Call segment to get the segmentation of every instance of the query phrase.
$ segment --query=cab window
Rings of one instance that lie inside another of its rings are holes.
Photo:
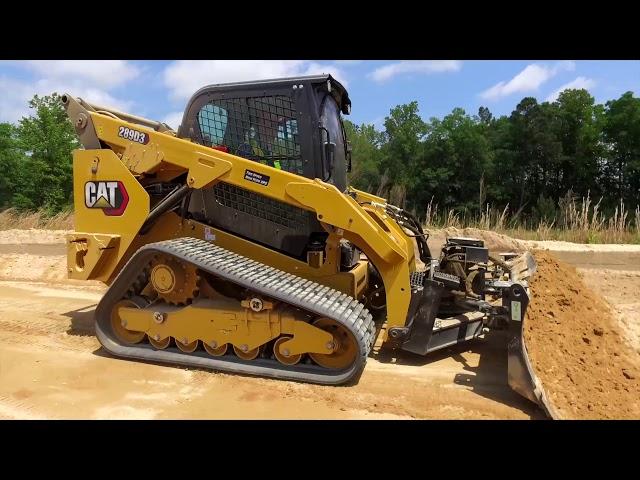
[[[327,130],[329,134],[329,138],[330,142],[335,143],[334,167],[332,177],[336,176],[336,172],[341,172],[346,168],[345,161],[345,147],[339,107],[334,99],[330,95],[326,95],[323,102],[321,117],[322,124]],[[323,145],[327,140],[327,133],[323,131],[322,133]],[[325,178],[330,174],[327,170],[328,165],[325,165]]]
[[[227,125],[227,111],[219,106],[210,103],[203,106],[198,115],[198,122],[200,126],[202,138],[206,146],[212,147],[221,145],[224,138]]]
[[[214,147],[219,146],[227,148],[230,153],[283,170],[302,175],[304,165],[301,155],[295,107],[291,98],[284,96],[265,96],[260,97],[225,98],[213,100],[202,107],[198,115],[198,122],[203,142],[208,146]]]

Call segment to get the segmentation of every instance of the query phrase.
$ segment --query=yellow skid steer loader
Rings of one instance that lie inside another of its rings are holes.
[[[402,350],[422,355],[475,338],[488,328],[510,329],[508,384],[522,395],[544,406],[545,399],[530,366],[521,335],[529,298],[527,281],[536,267],[530,253],[513,259],[491,256],[480,239],[450,238],[435,256],[427,244],[428,235],[413,215],[381,198],[347,186],[352,154],[340,114],[350,114],[351,104],[345,88],[329,75],[304,77],[206,86],[190,99],[177,133],[166,125],[64,95],[62,100],[84,148],[73,152],[75,231],[68,236],[68,277],[104,281],[109,287],[96,309],[96,336],[107,351],[119,357],[330,385],[343,384],[357,380],[376,341],[386,349]]]

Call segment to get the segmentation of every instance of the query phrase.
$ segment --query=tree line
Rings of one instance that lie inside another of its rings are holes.
[[[58,95],[40,97],[36,94],[29,102],[29,107],[34,111],[32,115],[23,117],[16,125],[0,122],[0,200],[0,209],[11,207],[24,211],[43,210],[51,215],[70,208],[73,202],[72,151],[80,146],[75,131],[68,118]]]
[[[523,98],[510,115],[494,117],[487,107],[480,107],[476,115],[470,115],[458,107],[443,118],[422,119],[416,101],[393,108],[385,119],[382,132],[368,124],[356,125],[347,121],[344,126],[353,148],[353,169],[350,180],[354,186],[380,195],[421,215],[431,201],[443,209],[452,209],[469,216],[476,215],[489,204],[501,210],[507,206],[513,218],[552,221],[557,214],[559,203],[571,196],[602,199],[600,210],[609,213],[622,201],[633,210],[640,201],[640,99],[628,92],[613,100],[599,105],[585,89],[570,89],[561,93],[556,101],[540,103],[533,97]]]
[[[476,215],[488,204],[501,210],[508,206],[512,217],[553,220],[557,212],[559,202],[571,195],[602,200],[600,210],[609,213],[622,201],[632,209],[640,202],[640,99],[628,92],[604,104],[598,104],[585,89],[563,91],[555,101],[539,103],[532,97],[523,98],[510,115],[494,117],[487,107],[480,107],[476,115],[470,115],[458,107],[443,118],[422,119],[416,101],[392,108],[381,131],[371,124],[355,125],[345,119],[345,130],[352,144],[353,170],[349,178],[355,187],[386,197],[393,203],[423,215],[430,201],[444,209],[454,209],[461,214]],[[43,97],[34,96],[29,103],[32,114],[21,119],[16,125],[0,122],[0,208],[14,207],[20,210],[44,209],[51,214],[70,208],[73,200],[72,183],[72,151],[80,145],[57,94]]]

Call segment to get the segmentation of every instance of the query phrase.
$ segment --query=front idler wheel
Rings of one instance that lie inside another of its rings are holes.
[[[146,333],[128,330],[126,320],[120,317],[118,311],[120,307],[137,308],[143,308],[146,306],[147,302],[140,297],[131,297],[133,298],[123,299],[116,303],[112,309],[110,323],[112,329],[115,336],[121,343],[130,345],[139,343],[144,340]]]
[[[309,353],[309,355],[314,362],[323,367],[330,369],[344,369],[354,364],[358,355],[358,345],[356,340],[352,333],[343,325],[333,319],[325,318],[320,318],[313,323],[314,326],[330,333],[333,335],[333,352],[329,354]]]

